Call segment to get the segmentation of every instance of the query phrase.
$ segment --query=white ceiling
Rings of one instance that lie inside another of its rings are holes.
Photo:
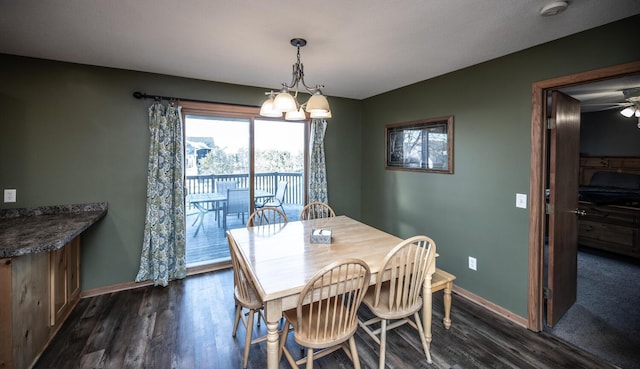
[[[539,10],[550,1],[534,0],[296,0],[251,1],[247,0],[18,0],[0,0],[0,53],[19,55],[246,85],[276,88],[283,82],[289,82],[296,51],[288,42],[293,37],[307,38],[308,45],[300,50],[308,85],[324,84],[326,95],[362,99],[443,74],[640,13],[640,0],[573,0],[566,11],[554,17],[540,17]]]

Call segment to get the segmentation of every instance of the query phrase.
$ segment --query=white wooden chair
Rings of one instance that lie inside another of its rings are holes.
[[[312,202],[303,207],[300,215],[299,220],[305,220],[323,218],[334,217],[335,213],[333,209],[327,204],[322,202]]]
[[[430,292],[431,277],[435,270],[436,245],[428,236],[415,236],[402,242],[392,249],[385,258],[380,270],[390,274],[390,279],[384,282],[379,278],[374,288],[370,289],[365,296],[363,302],[376,317],[365,322],[360,321],[359,325],[380,345],[379,369],[384,369],[385,363],[386,335],[387,331],[407,323],[418,330],[419,334],[428,363],[432,363],[430,352],[430,338],[426,336],[418,313],[423,306],[422,298],[423,284],[427,280]],[[381,323],[377,329],[372,329],[371,325]],[[431,315],[430,306],[427,314]],[[415,321],[409,319],[413,315]]]
[[[348,259],[330,264],[318,272],[306,285],[299,296],[296,308],[284,312],[285,324],[281,334],[280,345],[280,355],[284,354],[292,367],[298,369],[300,364],[306,363],[306,368],[313,369],[313,360],[327,355],[342,348],[352,361],[356,369],[361,368],[356,345],[353,336],[358,326],[357,311],[369,284],[370,272],[368,265],[363,261],[356,259]],[[289,323],[293,328],[295,341],[300,345],[307,348],[307,356],[296,361],[286,347],[286,343],[289,332]]]
[[[264,207],[255,210],[250,216],[247,221],[246,226],[249,227],[272,224],[283,223],[287,224],[288,219],[285,213],[278,208],[270,207]]]
[[[251,345],[266,340],[266,335],[252,340],[254,319],[255,314],[258,313],[258,323],[260,320],[260,316],[263,303],[257,294],[252,282],[248,277],[246,265],[243,260],[239,255],[238,247],[228,231],[226,233],[229,245],[234,275],[235,318],[232,336],[235,337],[240,320],[246,328],[243,358],[243,368],[247,368],[248,357]],[[244,309],[248,309],[248,313],[244,313]]]

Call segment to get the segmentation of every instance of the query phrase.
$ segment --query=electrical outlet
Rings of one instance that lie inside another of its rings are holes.
[[[527,207],[527,195],[525,194],[516,193],[516,207],[526,209]]]
[[[469,269],[476,271],[477,269],[477,262],[476,258],[469,256],[468,265]]]
[[[16,202],[16,189],[4,189],[4,203],[12,203]]]

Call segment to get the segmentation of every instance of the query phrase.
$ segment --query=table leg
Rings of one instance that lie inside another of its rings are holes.
[[[275,301],[271,301],[265,302],[264,311],[267,329],[267,337],[266,341],[267,349],[267,369],[277,369],[279,366],[279,336],[278,331],[279,321],[282,316],[282,307],[280,299]]]
[[[223,222],[223,228],[226,232],[227,228],[227,223],[226,206],[227,206],[226,203],[223,206],[222,212]]]
[[[423,284],[423,306],[422,313],[423,329],[424,329],[427,346],[428,351],[430,351],[430,344],[432,340],[432,299],[431,284],[432,274],[428,273]],[[430,352],[428,355],[428,362],[431,363]]]
[[[218,226],[220,229],[221,223],[221,217],[220,213],[222,209],[223,211],[224,202],[218,201],[216,201],[215,204],[215,213],[216,211],[215,217],[217,221]]]
[[[204,209],[201,205],[197,203],[193,203],[193,204],[199,212],[198,216],[194,222],[198,221],[198,225],[194,234],[194,237],[197,236],[199,230],[204,227],[203,221],[206,213],[206,209]]]
[[[450,312],[452,303],[452,282],[448,282],[445,287],[443,296],[444,306],[444,315],[443,322],[445,329],[449,329],[451,326]]]

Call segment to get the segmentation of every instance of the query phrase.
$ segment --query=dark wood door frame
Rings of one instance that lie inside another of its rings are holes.
[[[544,193],[547,180],[547,151],[548,145],[546,131],[547,104],[546,99],[548,91],[569,86],[624,76],[629,74],[640,73],[640,61],[629,63],[536,82],[532,86],[531,155],[530,182],[529,250],[528,318],[527,323],[528,329],[535,331],[541,331],[543,327],[543,308],[544,304],[542,287],[544,286],[543,276],[545,221],[545,198]]]

